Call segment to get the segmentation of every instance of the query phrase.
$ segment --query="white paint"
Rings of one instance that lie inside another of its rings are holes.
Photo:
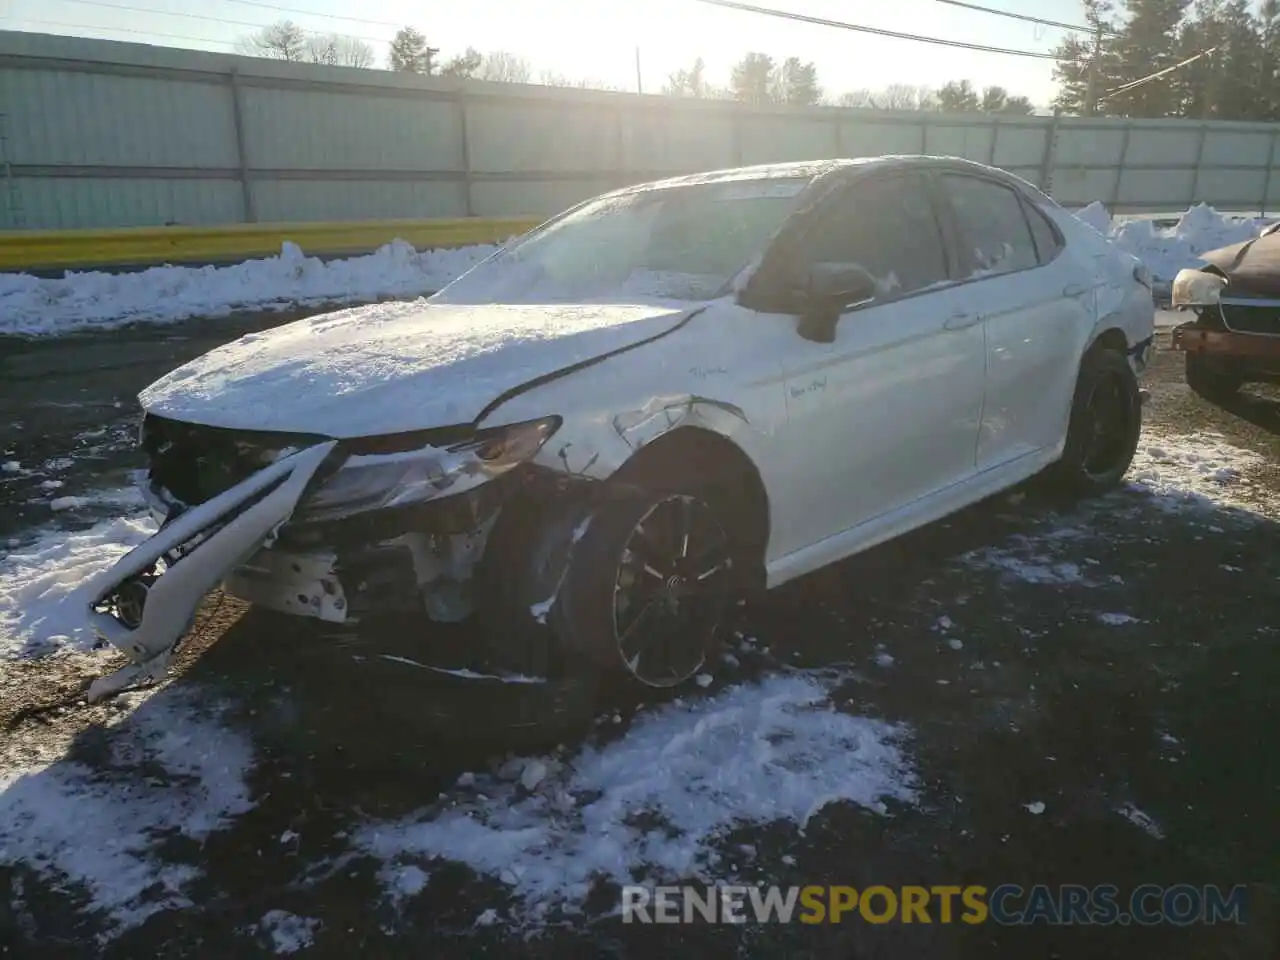
[[[145,389],[139,398],[145,410],[175,419],[223,427],[321,434],[341,438],[416,430],[468,421],[501,392],[559,368],[585,360],[668,330],[688,311],[683,305],[643,304],[462,305],[420,301],[372,304],[296,322],[232,342],[191,361]]]

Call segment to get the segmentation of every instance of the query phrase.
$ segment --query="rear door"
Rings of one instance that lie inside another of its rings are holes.
[[[1062,253],[1063,240],[1051,223],[1013,187],[978,175],[946,173],[939,178],[944,196],[949,202],[964,276],[958,290],[971,314],[982,316],[986,332],[986,377],[981,422],[977,440],[976,465],[980,471],[1061,442],[1064,416],[1076,379],[1079,330],[1092,322],[1094,287],[1081,281],[1078,269]]]
[[[982,325],[963,315],[955,301],[952,270],[934,197],[923,174],[894,172],[859,179],[827,200],[795,252],[797,276],[815,264],[858,264],[879,279],[881,289],[873,299],[842,314],[832,343],[815,343],[796,335],[783,353],[788,423],[785,445],[795,472],[778,519],[785,523],[778,539],[794,550],[898,508],[971,475],[983,390],[984,347]]]

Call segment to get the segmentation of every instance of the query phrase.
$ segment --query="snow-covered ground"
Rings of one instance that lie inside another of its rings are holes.
[[[627,716],[604,716],[601,737],[545,755],[516,757],[464,775],[422,809],[401,819],[364,818],[344,835],[352,853],[375,858],[384,896],[392,906],[422,893],[436,876],[462,864],[506,890],[498,907],[477,911],[476,924],[526,927],[581,911],[596,880],[659,883],[680,878],[755,883],[761,852],[734,836],[740,828],[770,825],[794,839],[837,804],[881,814],[922,802],[911,727],[851,712],[848,690],[861,679],[851,667],[795,668],[776,663],[763,675],[748,679],[732,651],[714,668],[721,687]],[[102,920],[106,936],[136,926],[154,912],[188,907],[202,878],[202,860],[173,859],[175,836],[198,842],[233,823],[259,800],[249,786],[255,763],[255,744],[192,684],[125,696],[107,738],[111,763],[90,764],[69,747],[7,765],[0,741],[0,866],[23,862],[53,888],[75,896]],[[1129,489],[958,560],[959,566],[997,570],[1000,578],[1034,585],[1022,589],[1077,589],[1114,582],[1095,561],[1068,555],[1101,513],[1131,510],[1134,497],[1150,499],[1165,513],[1203,511],[1204,523],[1250,523],[1247,511],[1225,520],[1223,507],[1247,505],[1257,455],[1215,434],[1146,435],[1130,476]],[[88,643],[75,593],[87,578],[148,534],[148,522],[135,518],[104,522],[80,532],[50,532],[0,560],[0,658],[33,657],[54,650],[79,650]],[[324,931],[322,921],[269,904],[245,933],[278,954],[302,951]],[[1098,604],[1091,614],[1103,628],[1121,633],[1142,622],[1111,599]],[[1114,811],[1152,838],[1162,837],[1160,824],[1127,801]],[[949,615],[928,621],[950,653],[966,650]],[[881,648],[871,658],[880,671],[905,669]],[[742,637],[735,653],[750,656],[751,638]],[[1043,800],[1024,804],[1032,815],[1046,812]],[[1147,533],[1135,519],[1131,537]],[[298,840],[291,828],[279,843]]]
[[[368,255],[326,262],[306,255],[295,244],[286,242],[277,256],[226,266],[159,266],[132,273],[68,272],[62,278],[44,279],[25,274],[0,274],[0,335],[48,336],[107,329],[135,323],[168,323],[194,317],[220,317],[236,312],[281,310],[297,306],[361,302],[390,297],[414,297],[434,292],[494,252],[497,246],[481,245],[418,252],[407,242],[397,240]]]
[[[70,756],[0,768],[0,865],[23,864],[64,895],[85,897],[89,909],[100,916],[109,935],[136,926],[154,913],[191,905],[187,893],[202,871],[164,856],[163,846],[177,836],[198,843],[253,807],[246,778],[254,762],[250,740],[220,722],[219,709],[186,690],[166,688],[161,691],[124,694],[120,704],[124,716],[108,730],[110,763],[92,765]]]
[[[43,279],[24,274],[0,274],[0,335],[55,336],[138,323],[168,323],[194,317],[219,317],[235,312],[281,310],[299,306],[361,302],[393,297],[414,297],[436,291],[496,250],[491,244],[420,252],[399,239],[366,256],[326,262],[305,255],[295,244],[285,243],[280,255],[227,266],[182,267],[161,266],[134,273],[70,272],[58,279]],[[1126,250],[1142,258],[1157,279],[1169,282],[1180,268],[1197,264],[1198,254],[1257,235],[1265,221],[1225,216],[1203,204],[1190,208],[1172,228],[1158,228],[1148,220],[1113,220],[1103,205],[1095,202],[1076,213]]]

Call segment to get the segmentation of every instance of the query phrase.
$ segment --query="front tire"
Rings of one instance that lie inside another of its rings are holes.
[[[603,673],[652,688],[670,688],[688,680],[702,669],[715,651],[721,629],[731,610],[734,577],[731,541],[715,508],[695,492],[619,490],[598,505],[573,552],[556,608],[556,627],[566,645],[578,652]]]
[[[1136,377],[1125,355],[1117,350],[1093,347],[1083,357],[1077,380],[1063,455],[1048,471],[1048,477],[1056,489],[1071,496],[1084,497],[1100,495],[1116,487],[1129,467],[1137,447],[1141,426],[1141,399]]]

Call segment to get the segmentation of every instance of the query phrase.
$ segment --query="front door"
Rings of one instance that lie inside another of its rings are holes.
[[[984,385],[984,335],[980,314],[966,315],[955,300],[950,267],[932,194],[923,175],[895,173],[861,179],[827,201],[797,250],[796,267],[802,276],[812,264],[858,264],[879,280],[879,292],[872,300],[844,313],[836,326],[834,343],[815,343],[796,336],[783,353],[788,423],[785,447],[794,466],[776,526],[775,556],[801,549],[971,476],[975,469],[975,449]]]

